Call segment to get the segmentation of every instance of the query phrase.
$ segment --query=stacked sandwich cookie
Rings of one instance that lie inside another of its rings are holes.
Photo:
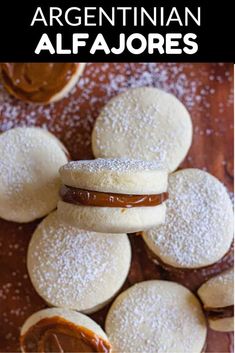
[[[210,328],[216,331],[227,332],[234,331],[234,272],[233,268],[212,278],[205,283],[199,288],[198,293],[199,297],[203,303],[204,309],[207,315],[209,323]]]
[[[125,232],[131,233],[147,229],[164,222],[166,209],[165,202],[167,198],[167,172],[156,163],[138,160],[122,159],[95,159],[97,160],[79,161],[73,161],[60,168],[60,173],[63,184],[60,194],[61,198],[58,204],[58,211],[60,219],[68,224],[84,229],[100,232],[120,233]]]
[[[198,169],[185,169],[176,172],[170,175],[168,189],[169,197],[166,202],[167,208],[166,223],[143,232],[143,237],[147,245],[151,252],[152,258],[162,265],[165,268],[171,271],[193,270],[210,266],[216,267],[217,262],[220,267],[219,262],[226,253],[229,252],[233,239],[233,213],[232,204],[228,194],[225,188],[221,182],[210,174]]]

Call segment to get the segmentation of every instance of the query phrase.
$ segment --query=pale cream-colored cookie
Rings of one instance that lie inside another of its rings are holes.
[[[58,212],[61,219],[68,224],[84,229],[100,232],[123,233],[129,233],[147,229],[163,222],[165,218],[165,201],[167,197],[167,172],[161,168],[157,163],[145,161],[140,161],[125,159],[97,159],[86,161],[74,161],[67,164],[60,169],[61,178],[64,185],[61,190],[61,200],[58,204]]]
[[[84,312],[94,312],[106,304],[117,292],[123,284],[127,276],[129,270],[131,258],[131,250],[129,241],[126,234],[109,234],[90,232],[66,225],[60,222],[60,218],[55,211],[42,221],[34,233],[28,248],[27,265],[30,278],[38,294],[48,303],[53,306],[63,307],[73,309]]]
[[[102,110],[95,123],[92,135],[92,147],[95,157],[109,158],[118,157],[126,157],[135,159],[152,160],[161,161],[163,166],[170,172],[175,170],[184,159],[190,147],[192,140],[192,124],[190,116],[183,104],[173,95],[153,87],[141,87],[128,90],[111,99]]]
[[[72,89],[76,84],[84,69],[85,65],[84,63],[4,63],[0,65],[1,72],[1,76],[4,86],[9,92],[11,94],[17,98],[30,103],[45,104],[55,102],[65,97]]]
[[[215,263],[219,260],[229,251],[233,238],[233,215],[232,204],[226,189],[220,181],[210,174],[204,171],[197,169],[185,169],[174,173],[169,176],[169,184],[168,188],[169,196],[168,200],[166,201],[167,211],[165,224],[144,232],[143,237],[149,248],[163,264],[177,268],[201,268]]]
[[[58,200],[58,194],[61,183],[58,170],[62,165],[68,161],[68,152],[59,140],[49,132],[39,128],[31,127],[19,127],[6,131],[0,135],[0,217],[9,221],[22,222],[29,222],[46,215],[55,208]]]
[[[123,233],[132,233],[153,227],[158,224],[162,224],[165,220],[166,208],[165,204],[152,207],[145,207],[125,208],[84,206],[76,205],[61,201],[58,201],[58,212],[61,220],[66,223],[80,228],[98,232]]]
[[[143,353],[143,352],[154,353],[201,353],[205,343],[207,330],[206,323],[200,304],[196,297],[186,288],[176,283],[156,280],[138,283],[119,295],[112,305],[107,315],[105,327],[113,348],[114,352]]]
[[[198,294],[204,306],[204,310],[208,313],[208,319],[210,327],[214,330],[219,331],[223,331],[225,332],[234,330],[234,269],[232,268],[210,279],[201,286],[198,291]]]
[[[234,269],[232,268],[210,279],[206,282],[199,288],[198,293],[203,303],[205,308],[218,308],[230,306],[234,304]]]
[[[157,194],[167,190],[167,172],[160,167],[158,163],[144,161],[140,160],[123,159],[104,159],[100,158],[93,160],[88,160],[72,161],[60,168],[60,175],[65,185],[67,185],[83,189],[104,192],[109,192],[121,194],[135,194],[139,195],[150,194]]]
[[[49,352],[61,351],[66,352],[76,352],[88,352],[86,351],[100,352],[99,348],[103,346],[107,350],[103,350],[108,353],[112,351],[111,346],[105,333],[98,324],[87,316],[72,310],[61,308],[51,308],[41,310],[31,315],[25,322],[22,327],[20,335],[20,343],[22,353],[28,353],[33,351],[38,352],[44,351]]]
[[[233,332],[234,330],[234,316],[225,318],[217,319],[208,319],[210,328],[215,331],[224,332]]]

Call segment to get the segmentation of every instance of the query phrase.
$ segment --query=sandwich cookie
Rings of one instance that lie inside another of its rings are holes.
[[[42,298],[51,306],[62,307],[76,310],[88,313],[97,311],[107,303],[119,290],[123,284],[127,276],[129,270],[131,258],[131,250],[129,241],[126,234],[111,235],[109,234],[89,232],[66,225],[60,222],[56,211],[45,218],[37,228],[33,235],[28,249],[27,260],[27,265],[30,278],[35,289]]]
[[[80,228],[99,232],[122,233],[122,232],[129,233],[138,231],[149,228],[164,222],[165,216],[165,201],[167,197],[167,172],[159,167],[157,163],[125,159],[95,159],[97,160],[79,161],[73,161],[60,168],[60,174],[62,179],[63,185],[60,193],[61,199],[58,204],[58,211],[60,219],[67,223]]]
[[[84,70],[85,64],[81,63],[3,63],[1,66],[2,79],[4,86],[10,94],[24,101],[34,103],[48,104],[59,100],[68,94],[68,93],[74,86]]]
[[[210,328],[216,331],[228,332],[234,330],[234,272],[233,268],[220,274],[210,279],[199,288],[198,294],[203,303],[205,312],[206,312],[208,319]]]
[[[190,147],[192,140],[192,124],[190,116],[183,104],[174,96],[159,89],[151,87],[143,87],[126,90],[127,91],[111,99],[102,110],[96,121],[92,134],[92,147],[95,157],[111,158],[116,157],[126,157],[134,159],[155,160],[162,162],[163,166],[170,172],[174,171],[184,159]]]
[[[0,217],[6,220],[18,222],[29,222],[46,215],[55,208],[58,200],[58,194],[61,184],[58,170],[62,165],[68,161],[68,152],[61,142],[54,136],[50,133],[40,128],[28,127],[20,127],[6,131],[0,135]]]
[[[152,280],[136,284],[118,296],[112,305],[107,316],[105,325],[106,331],[113,346],[113,350],[116,352],[141,353],[145,352],[152,353],[199,353],[204,352],[207,332],[206,321],[199,302],[195,296],[186,288],[176,283],[156,280]]]
[[[49,353],[60,352],[96,352],[111,353],[112,349],[107,337],[103,330],[98,324],[88,317],[80,313],[67,309],[51,308],[39,311],[30,316],[23,325],[20,335],[20,345],[22,353],[28,353],[32,352],[36,353],[45,352]]]
[[[230,249],[233,239],[233,213],[232,204],[225,188],[221,182],[213,176],[208,173],[198,169],[185,169],[174,173],[169,176],[169,197],[167,201],[167,212],[165,224],[144,232],[143,237],[153,256],[163,267],[172,271],[204,268],[213,265],[221,260]]]

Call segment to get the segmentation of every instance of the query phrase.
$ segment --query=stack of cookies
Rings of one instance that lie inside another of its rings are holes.
[[[96,120],[92,135],[93,152],[96,159],[84,161],[70,161],[69,153],[60,141],[50,133],[39,128],[31,127],[15,128],[0,135],[0,217],[10,221],[27,222],[46,216],[37,227],[30,241],[27,258],[28,272],[34,288],[50,307],[34,314],[27,319],[21,330],[20,341],[22,352],[96,352],[201,353],[206,349],[207,322],[212,330],[226,332],[233,331],[233,269],[221,272],[220,261],[231,249],[233,238],[233,215],[232,204],[225,188],[219,180],[205,171],[197,169],[176,170],[187,154],[192,142],[192,124],[188,111],[177,98],[156,88],[143,87],[128,90],[109,101]],[[154,280],[138,283],[119,294],[111,306],[107,315],[105,331],[86,315],[97,311],[111,301],[121,289],[128,275],[131,263],[131,248],[128,236],[133,237],[141,232],[151,259],[168,271],[187,271],[211,269],[211,279],[200,287],[196,295],[178,283],[159,280]],[[59,71],[65,80],[56,95],[50,91],[52,83],[46,85],[41,82],[31,67],[3,66],[3,78],[7,89],[17,97],[36,102],[45,103],[57,99],[68,86],[68,81],[78,77],[78,66],[65,74],[62,63]],[[28,74],[35,84],[30,91],[29,80],[24,80]]]

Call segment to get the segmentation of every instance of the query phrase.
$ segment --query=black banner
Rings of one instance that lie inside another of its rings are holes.
[[[192,62],[200,61],[213,62],[219,61],[230,62],[234,60],[234,38],[232,1],[217,3],[208,0],[146,1],[139,2],[127,0],[96,1],[92,0],[80,1],[75,0],[57,1],[5,1],[0,4],[0,61],[19,62],[46,62],[51,61],[56,62],[77,61],[81,62],[124,61]]]

